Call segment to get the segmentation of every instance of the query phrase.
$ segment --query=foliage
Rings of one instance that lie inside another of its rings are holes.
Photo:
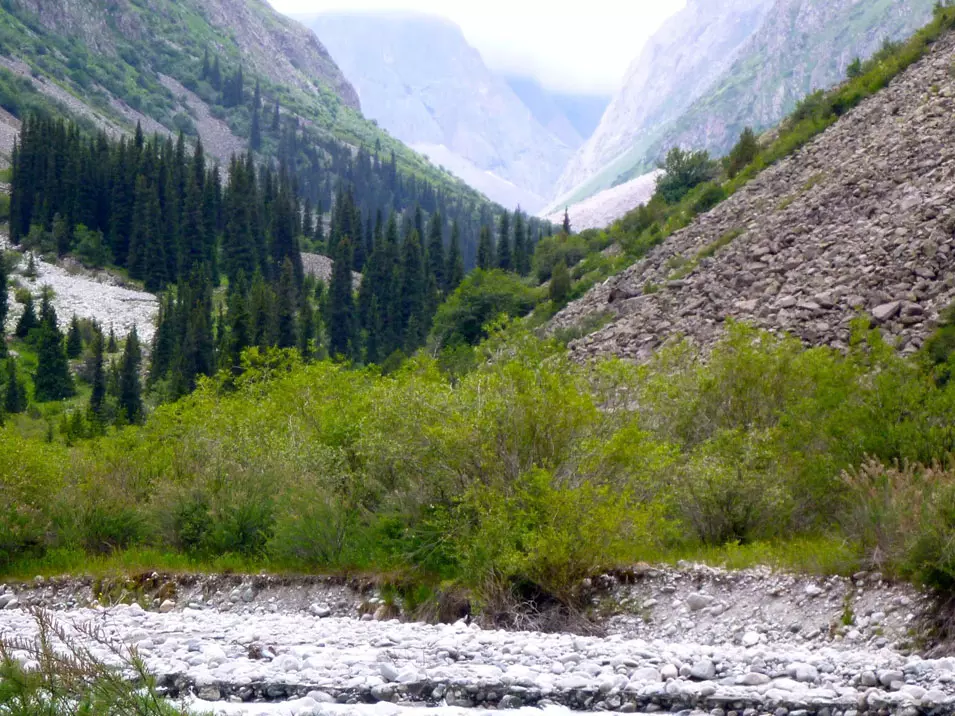
[[[656,192],[669,204],[676,204],[694,188],[715,178],[717,171],[717,165],[709,156],[708,152],[702,151],[686,151],[674,146],[668,153],[665,160],[661,166],[665,173],[657,179]]]
[[[469,275],[436,313],[431,338],[439,347],[461,343],[474,345],[487,335],[486,326],[501,316],[514,317],[525,315],[535,304],[534,293],[515,276],[498,270],[486,272],[479,270]]]

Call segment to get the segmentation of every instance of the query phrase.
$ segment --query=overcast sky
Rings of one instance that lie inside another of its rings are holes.
[[[269,0],[276,9],[287,14],[312,14],[332,10],[409,10],[447,17],[459,25],[471,43],[479,49],[487,64],[494,69],[530,74],[551,88],[610,94],[618,87],[626,69],[639,52],[646,40],[667,17],[685,5],[685,0],[563,0],[545,2],[541,0]]]

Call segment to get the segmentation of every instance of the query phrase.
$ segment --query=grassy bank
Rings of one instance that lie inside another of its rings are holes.
[[[513,329],[485,343],[480,367],[451,379],[429,358],[419,357],[389,376],[323,362],[303,366],[283,353],[255,357],[237,385],[231,376],[206,382],[193,396],[158,410],[145,425],[71,447],[22,437],[9,427],[0,441],[0,571],[7,576],[146,569],[328,573],[393,573],[424,582],[458,585],[471,591],[479,605],[503,594],[544,593],[571,603],[580,580],[596,571],[643,561],[664,562],[687,558],[738,566],[762,563],[826,573],[869,567],[946,590],[955,586],[953,563],[955,473],[943,467],[955,443],[955,391],[924,358],[901,359],[874,334],[863,333],[848,356],[735,327],[706,360],[686,345],[670,349],[642,368],[607,359],[581,367],[559,346]]]

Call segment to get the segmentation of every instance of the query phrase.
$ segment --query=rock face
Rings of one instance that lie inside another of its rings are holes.
[[[505,77],[508,84],[541,124],[574,150],[578,149],[595,131],[611,100],[610,96],[555,91],[544,87],[534,77],[510,75]]]
[[[310,18],[305,21],[328,43],[333,56],[359,91],[364,111],[399,139],[430,156],[510,208],[521,202],[524,209],[534,212],[542,207],[573,150],[557,134],[541,124],[505,81],[488,70],[478,52],[468,44],[458,27],[442,19],[403,13],[335,13]],[[478,174],[489,174],[498,181],[487,181],[481,186]],[[569,125],[563,125],[560,133],[565,133]]]
[[[286,84],[307,92],[319,92],[319,83],[324,84],[338,95],[343,103],[356,110],[360,109],[357,93],[344,76],[316,36],[297,23],[274,12],[265,0],[148,0],[134,3],[130,0],[73,0],[51,3],[46,0],[12,0],[13,4],[34,14],[44,26],[59,33],[80,38],[95,52],[109,55],[115,53],[117,35],[131,41],[141,41],[155,29],[154,24],[159,18],[163,22],[188,23],[194,14],[203,18],[214,27],[229,32],[247,67],[278,84]]]
[[[630,69],[621,92],[613,101],[597,131],[572,160],[558,184],[558,194],[569,195],[573,202],[646,171],[672,146],[704,148],[718,155],[729,151],[744,127],[770,128],[791,111],[799,100],[816,89],[828,88],[844,78],[848,66],[855,57],[870,57],[885,40],[905,38],[930,20],[934,0],[721,0],[691,0],[683,11],[669,20]]]
[[[934,328],[940,312],[955,299],[955,273],[952,268],[955,225],[955,83],[951,69],[955,56],[955,33],[938,41],[929,54],[803,149],[765,171],[728,200],[672,236],[629,269],[597,287],[555,317],[555,326],[569,326],[596,312],[611,310],[616,318],[606,328],[572,345],[579,355],[612,353],[641,360],[671,336],[684,335],[704,344],[716,339],[726,318],[737,318],[770,330],[791,332],[811,345],[846,346],[852,319],[865,312],[906,351],[915,351]]]

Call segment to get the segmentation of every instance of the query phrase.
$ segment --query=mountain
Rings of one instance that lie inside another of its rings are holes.
[[[396,137],[441,162],[466,181],[486,192],[492,199],[512,207],[519,204],[532,212],[542,207],[553,190],[554,183],[573,152],[567,141],[579,141],[569,121],[545,127],[506,82],[490,71],[456,25],[440,18],[404,13],[332,13],[302,19],[328,43],[329,51],[358,90],[365,113]]]
[[[138,123],[147,134],[184,132],[190,141],[201,138],[207,154],[226,164],[233,154],[248,152],[255,121],[262,139],[257,154],[262,161],[277,161],[283,153],[299,171],[299,189],[328,208],[333,181],[348,174],[354,147],[374,148],[385,159],[394,151],[398,173],[417,194],[426,183],[457,201],[480,205],[485,199],[363,118],[357,93],[316,36],[302,25],[275,12],[264,0],[75,0],[53,3],[42,0],[5,0],[0,7],[0,153],[8,156],[21,118],[31,112],[70,116],[113,137],[131,134]],[[253,109],[255,84],[260,85],[260,112]]]
[[[504,78],[510,87],[526,106],[530,109],[537,121],[574,149],[579,148],[595,131],[610,101],[611,96],[562,92],[546,88],[534,77],[509,75]]]
[[[555,317],[554,327],[574,326],[603,314],[610,318],[607,326],[573,345],[579,357],[609,353],[643,360],[668,339],[684,335],[703,345],[716,340],[728,319],[742,320],[768,330],[793,333],[808,344],[847,348],[852,321],[863,314],[869,315],[889,340],[908,353],[921,347],[955,297],[951,260],[955,252],[955,187],[950,180],[955,170],[955,33],[949,33],[930,46],[925,56],[807,145],[757,175],[730,198],[673,234],[624,272],[599,285]]]
[[[629,71],[623,87],[611,104],[593,137],[580,149],[558,182],[556,208],[566,202],[572,203],[650,170],[670,146],[705,148],[718,155],[728,151],[746,125],[765,130],[793,109],[798,101],[815,90],[829,87],[843,79],[854,57],[870,57],[886,41],[908,36],[930,19],[934,0],[692,0],[651,39]]]

